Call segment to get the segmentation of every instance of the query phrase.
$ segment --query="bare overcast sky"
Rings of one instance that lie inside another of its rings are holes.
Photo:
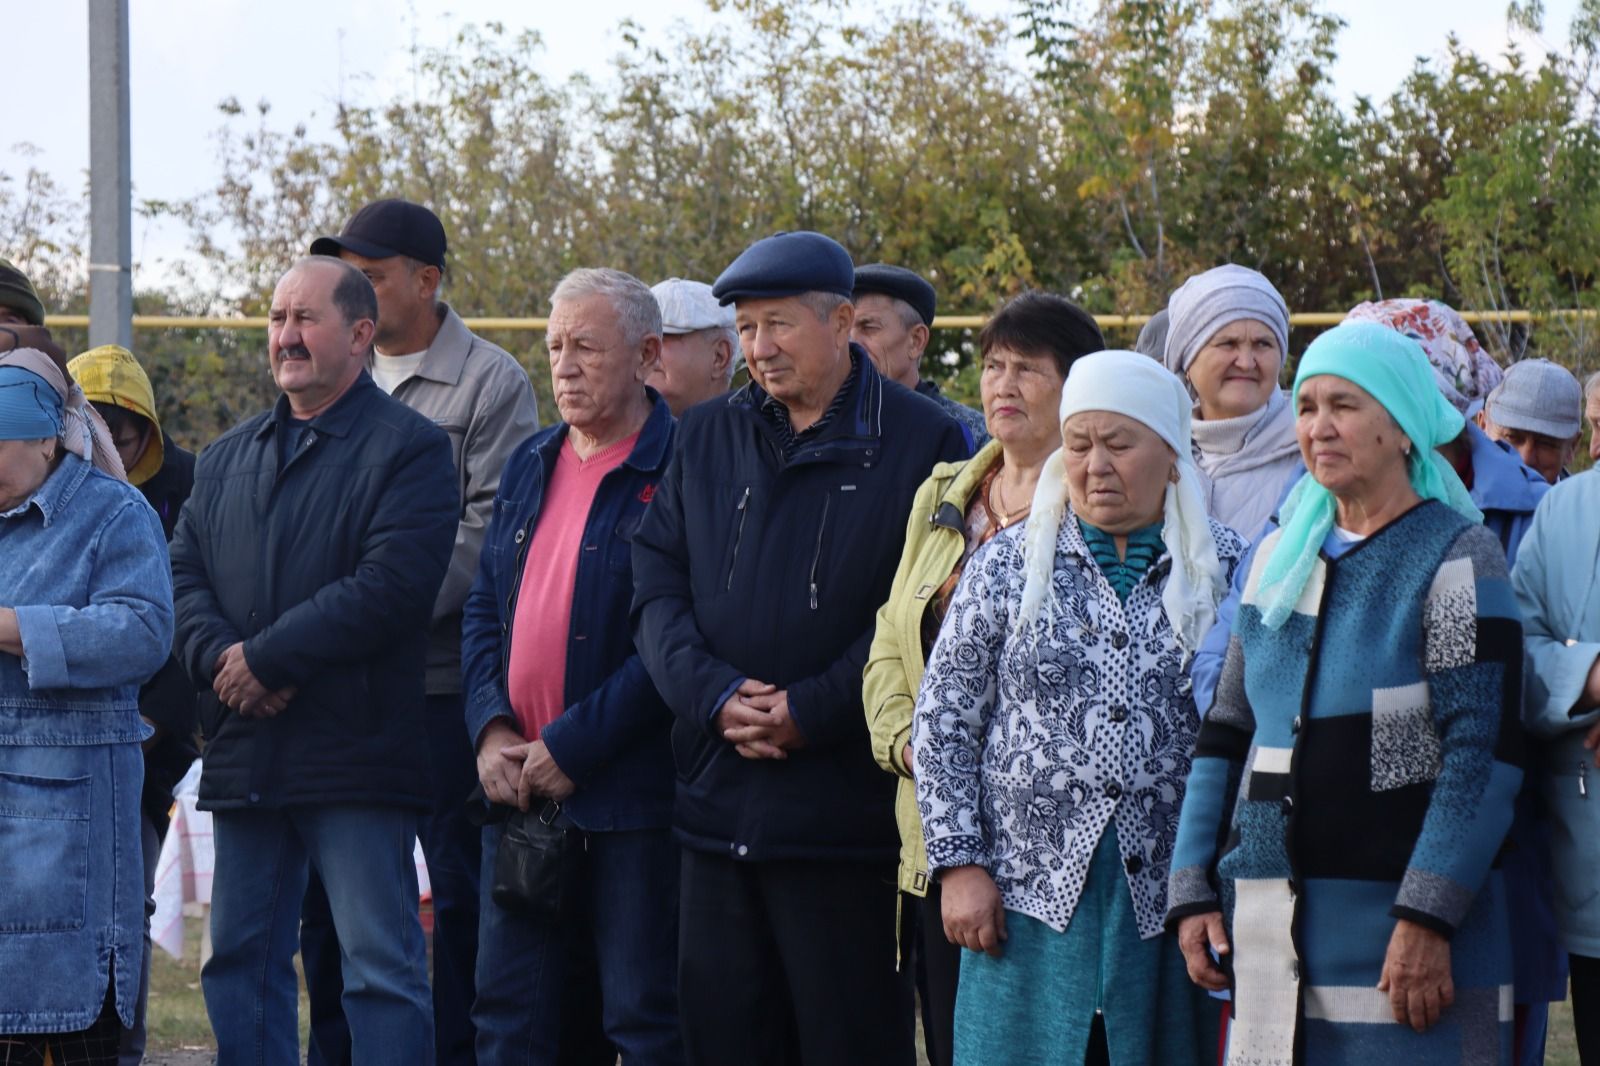
[[[211,134],[221,123],[215,104],[231,95],[248,104],[266,98],[279,122],[324,127],[342,88],[349,99],[371,102],[389,98],[408,78],[409,43],[443,44],[461,23],[492,21],[540,30],[546,45],[545,75],[558,80],[579,69],[602,75],[620,43],[616,27],[626,17],[658,36],[673,22],[710,19],[702,0],[463,0],[405,5],[390,0],[131,0],[132,167],[136,198],[180,199],[209,187],[216,171]],[[86,0],[0,0],[0,19],[8,30],[7,81],[12,90],[0,138],[0,170],[15,176],[28,167],[14,146],[30,143],[41,151],[35,162],[70,187],[88,166]],[[1336,0],[1330,6],[1346,20],[1334,77],[1341,99],[1388,96],[1420,56],[1440,56],[1451,31],[1480,53],[1497,54],[1506,47],[1505,0]],[[182,232],[154,229],[135,219],[135,258],[151,269],[155,260],[182,252]],[[1576,0],[1547,0],[1547,39],[1562,44]],[[1008,15],[1014,8],[1010,0],[969,0],[969,6],[986,15]]]

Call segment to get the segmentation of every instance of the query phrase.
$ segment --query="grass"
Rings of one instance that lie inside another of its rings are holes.
[[[148,1017],[150,1058],[152,1063],[188,1062],[194,1059],[167,1058],[160,1053],[211,1052],[215,1047],[200,988],[200,923],[193,919],[186,921],[185,959],[175,960],[157,949],[152,962]],[[1579,1066],[1574,1037],[1570,1002],[1552,1006],[1546,1061],[1547,1066]],[[308,1008],[302,979],[299,1014],[301,1047],[305,1046],[308,1027]],[[921,1029],[918,1025],[917,1034],[920,1047]]]

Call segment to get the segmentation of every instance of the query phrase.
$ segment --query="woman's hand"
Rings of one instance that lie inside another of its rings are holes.
[[[1208,991],[1220,991],[1228,987],[1226,975],[1210,956],[1212,949],[1220,956],[1229,954],[1230,948],[1220,911],[1192,915],[1181,920],[1178,929],[1178,942],[1185,959],[1189,978],[1198,986]]]
[[[21,640],[20,629],[16,612],[12,607],[0,607],[0,653],[5,653],[21,657],[24,651]]]
[[[1454,1003],[1454,989],[1451,971],[1449,942],[1440,934],[1414,922],[1400,918],[1391,937],[1377,990],[1388,993],[1396,1021],[1422,1033],[1437,1023],[1442,1012]]]
[[[944,870],[940,876],[942,901],[941,910],[945,934],[949,943],[998,958],[1002,955],[1001,944],[1006,938],[1004,911],[999,890],[986,870],[982,866],[968,865]]]

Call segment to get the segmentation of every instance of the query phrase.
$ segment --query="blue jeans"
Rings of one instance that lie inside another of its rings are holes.
[[[630,1066],[682,1066],[684,1059],[678,1025],[676,982],[678,847],[667,829],[588,834],[579,897],[570,911],[553,920],[505,911],[488,897],[502,827],[492,824],[483,830],[482,900],[473,1020],[477,1030],[477,1057],[486,1066],[554,1066],[575,1061],[574,1046],[590,1043],[591,1033],[573,1031],[583,1025],[585,985],[581,975],[586,955],[597,965],[601,1024],[606,1040],[622,1058]]]
[[[460,694],[436,694],[427,696],[427,722],[434,804],[420,821],[419,835],[427,864],[433,899],[433,1001],[437,1066],[476,1066],[470,1010],[473,1002],[479,914],[480,829],[469,820],[467,799],[478,785],[475,754],[464,724],[463,702]],[[350,1032],[341,1007],[340,949],[323,889],[313,874],[302,913],[301,948],[311,1019],[307,1066],[350,1066]]]
[[[418,816],[412,811],[387,806],[332,804],[261,811],[218,810],[214,817],[215,865],[211,917],[213,955],[202,970],[202,988],[218,1047],[217,1066],[294,1066],[298,1062],[297,981],[293,967],[302,902],[310,869],[315,866],[324,884],[342,950],[345,1014],[350,1023],[355,1066],[432,1066],[434,1042],[424,940],[418,916],[418,888],[412,854]]]

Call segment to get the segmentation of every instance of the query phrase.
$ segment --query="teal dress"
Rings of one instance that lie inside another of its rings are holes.
[[[1006,938],[1000,958],[963,950],[955,1024],[955,1064],[962,1066],[1074,1066],[1084,1062],[1096,1014],[1102,1015],[1110,1062],[1123,1066],[1215,1066],[1219,1040],[1220,1006],[1190,981],[1182,954],[1172,933],[1141,940],[1113,820],[1104,831],[1091,860],[1083,889],[1064,934],[1014,909],[1005,912]],[[1119,556],[1111,536],[1079,520],[1082,535],[1103,577],[1122,603],[1165,552],[1159,524],[1129,535],[1125,556]]]

